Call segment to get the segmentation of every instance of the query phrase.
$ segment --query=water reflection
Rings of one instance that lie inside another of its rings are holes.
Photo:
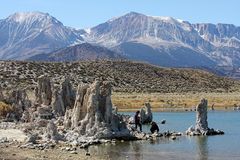
[[[97,146],[94,146],[90,147],[90,152],[95,154],[96,155],[104,155],[109,159],[119,160],[132,159],[137,160],[141,160],[145,159],[143,158],[144,148],[143,150],[144,145],[142,141],[136,141],[132,142],[118,142],[115,144],[105,144]]]
[[[142,145],[144,144],[138,144],[140,143],[135,144],[131,143],[132,148],[134,153],[133,154],[133,158],[137,160],[142,160],[143,158],[143,152]]]
[[[240,128],[235,126],[239,126],[239,113],[233,112],[219,112],[215,111],[213,112],[209,112],[210,116],[209,117],[210,126],[214,128],[219,128],[227,132],[224,136],[204,136],[196,137],[186,136],[178,137],[177,140],[174,140],[166,138],[159,138],[159,139],[150,141],[118,142],[115,144],[110,143],[105,145],[94,146],[90,147],[90,151],[91,155],[103,155],[102,159],[125,160],[140,160],[144,159],[153,160],[158,159],[171,160],[175,159],[180,160],[224,160],[226,159],[239,160],[240,154],[236,148],[239,148],[239,144],[240,138],[239,134],[240,132]],[[159,122],[162,119],[167,119],[167,124],[160,126],[160,131],[172,130],[184,132],[186,128],[188,128],[195,119],[195,113],[154,113],[154,120]],[[149,127],[145,125],[144,132],[149,132]]]
[[[198,136],[200,137],[196,137],[197,153],[197,159],[200,160],[208,160],[208,152],[209,154],[208,145],[208,137],[206,136]]]

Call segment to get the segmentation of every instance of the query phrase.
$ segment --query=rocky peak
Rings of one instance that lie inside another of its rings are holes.
[[[51,16],[47,13],[37,12],[17,12],[12,15],[10,15],[7,19],[7,21],[13,21],[17,23],[28,23],[41,22],[46,24],[47,23],[63,24],[55,18]]]
[[[201,37],[207,41],[211,42],[213,45],[218,46],[225,46],[234,47],[238,47],[240,43],[237,41],[240,41],[240,27],[237,27],[231,24],[219,24],[221,23],[214,25],[216,24],[206,23],[197,23],[199,24],[194,24],[192,25],[197,32],[198,32]]]

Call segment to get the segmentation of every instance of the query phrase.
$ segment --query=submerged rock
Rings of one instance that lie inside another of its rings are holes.
[[[208,101],[206,99],[202,99],[200,103],[197,105],[196,110],[196,123],[194,127],[193,126],[189,127],[187,131],[186,130],[186,134],[193,136],[200,135],[213,135],[224,134],[224,132],[219,130],[210,129],[208,126],[207,115],[207,111]]]
[[[165,124],[166,122],[165,118],[164,120],[161,121],[161,124]]]

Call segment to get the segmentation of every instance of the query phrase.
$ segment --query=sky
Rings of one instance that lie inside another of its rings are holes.
[[[20,12],[37,11],[44,12],[48,13],[60,21],[65,25],[79,29],[92,27],[104,22],[114,17],[120,16],[132,11],[154,16],[171,16],[171,17],[188,21],[191,23],[227,23],[237,25],[235,26],[240,26],[240,13],[239,9],[240,5],[240,0],[0,0],[0,19],[3,19],[16,12]]]

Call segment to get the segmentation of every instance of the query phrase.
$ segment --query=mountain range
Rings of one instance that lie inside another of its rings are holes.
[[[137,61],[142,61],[156,65],[170,67],[201,67],[212,68],[218,66],[236,67],[240,66],[240,27],[230,24],[215,24],[205,23],[191,24],[190,22],[172,18],[173,17],[150,16],[135,12],[131,12],[119,17],[114,18],[96,26],[88,29],[76,29],[65,26],[58,20],[47,13],[37,12],[20,12],[9,16],[5,19],[0,20],[0,59],[5,60],[25,60],[58,61],[73,61],[91,59],[115,59],[124,58]]]

